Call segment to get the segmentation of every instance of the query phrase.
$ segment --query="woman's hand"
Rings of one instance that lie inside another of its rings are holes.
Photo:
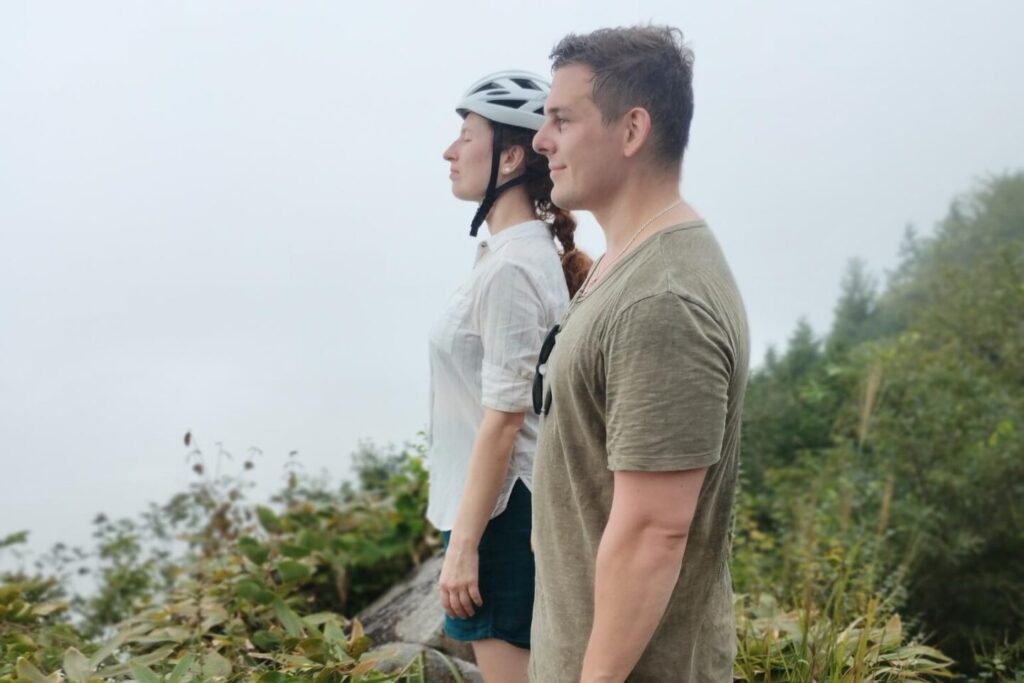
[[[475,607],[482,606],[483,602],[479,590],[479,552],[474,548],[458,548],[450,544],[445,556],[440,578],[440,590],[442,604],[447,615],[454,618],[470,618],[475,612]]]

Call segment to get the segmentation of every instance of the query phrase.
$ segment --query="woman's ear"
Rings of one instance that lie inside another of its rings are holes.
[[[517,174],[521,169],[525,168],[526,150],[520,145],[513,145],[503,152],[500,156],[500,165],[499,169],[502,174],[507,175]]]

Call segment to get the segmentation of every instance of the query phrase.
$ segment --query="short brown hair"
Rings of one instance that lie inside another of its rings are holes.
[[[656,158],[668,166],[679,166],[688,141],[694,106],[692,82],[693,66],[693,53],[683,42],[682,32],[676,28],[664,26],[636,26],[601,29],[585,35],[569,34],[556,45],[550,56],[553,61],[552,71],[573,64],[585,65],[594,72],[593,99],[606,124],[618,120],[633,107],[643,107],[651,116],[653,150]]]

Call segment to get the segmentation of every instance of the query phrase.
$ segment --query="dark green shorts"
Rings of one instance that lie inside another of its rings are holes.
[[[445,631],[454,640],[471,641],[495,638],[528,650],[534,595],[534,558],[530,546],[531,518],[531,494],[521,480],[517,480],[511,492],[507,508],[488,523],[482,536],[479,548],[479,585],[483,605],[476,608],[474,616],[464,619],[445,616]],[[444,546],[448,546],[450,531],[443,534]]]

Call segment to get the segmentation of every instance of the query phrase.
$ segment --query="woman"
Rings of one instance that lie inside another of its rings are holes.
[[[532,150],[532,138],[543,122],[543,106],[550,84],[532,73],[509,71],[490,75],[471,86],[455,110],[464,119],[459,136],[442,155],[449,163],[453,194],[460,199],[481,203],[471,224],[471,236],[486,220],[489,238],[479,243],[474,266],[468,280],[457,290],[430,334],[431,383],[430,456],[431,486],[427,517],[443,534],[446,550],[440,585],[447,634],[454,639],[472,642],[477,662],[487,682],[526,681],[534,570],[530,538],[532,464],[539,418],[532,412],[531,389],[535,365],[545,334],[557,321],[590,267],[590,259],[574,246],[575,219],[551,203],[547,161]]]

